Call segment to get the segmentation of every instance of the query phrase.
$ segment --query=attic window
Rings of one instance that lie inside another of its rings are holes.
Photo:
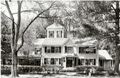
[[[54,38],[54,31],[49,31],[49,38]]]
[[[57,31],[57,38],[62,38],[62,31]]]

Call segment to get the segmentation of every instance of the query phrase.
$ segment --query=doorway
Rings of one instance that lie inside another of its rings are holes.
[[[72,67],[76,66],[76,58],[74,57],[66,57],[66,67]]]

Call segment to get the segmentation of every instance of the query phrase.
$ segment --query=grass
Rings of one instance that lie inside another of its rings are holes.
[[[16,78],[120,78],[119,76],[107,76],[109,77],[105,76],[92,76],[90,77],[86,75],[78,74],[77,73],[72,75],[70,74],[61,73],[59,74],[43,74],[45,75],[37,74],[19,74],[19,77]],[[12,78],[11,75],[1,75],[1,78]]]

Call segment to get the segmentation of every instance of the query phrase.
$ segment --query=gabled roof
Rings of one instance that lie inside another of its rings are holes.
[[[69,39],[67,43],[64,45],[69,46],[74,46],[75,45],[73,41],[70,39]]]
[[[65,28],[61,25],[57,23],[53,23],[53,24],[47,27],[47,29],[57,29],[55,28],[59,29],[63,29]]]
[[[112,60],[112,58],[108,52],[107,50],[98,50],[98,52],[100,59],[111,60]]]

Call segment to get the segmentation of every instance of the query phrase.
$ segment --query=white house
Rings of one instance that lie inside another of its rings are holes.
[[[46,28],[47,30],[47,38],[42,38],[35,40],[34,44],[36,45],[36,50],[39,52],[41,49],[41,53],[39,57],[41,57],[41,65],[46,64],[52,64],[61,65],[65,68],[74,68],[75,66],[82,65],[88,65],[103,66],[105,68],[109,68],[111,66],[111,62],[112,58],[111,57],[106,50],[97,50],[97,41],[96,39],[88,38],[81,39],[71,38],[65,38],[64,35],[65,35],[64,32],[64,27],[57,23],[55,23],[51,25]]]

